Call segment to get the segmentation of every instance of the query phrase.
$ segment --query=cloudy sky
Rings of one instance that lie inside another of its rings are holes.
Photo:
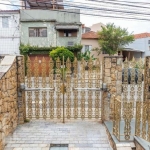
[[[115,25],[120,26],[123,28],[127,28],[129,32],[133,32],[135,35],[135,33],[150,32],[150,21],[146,21],[134,20],[120,19],[110,18],[106,18],[98,16],[91,16],[81,15],[81,19],[82,23],[86,25],[87,26],[91,26],[93,24],[98,23],[100,22],[104,24],[111,23],[115,23]],[[149,5],[145,5],[148,7],[150,7],[150,0],[123,0],[121,1],[137,2],[148,3],[149,1]],[[85,3],[89,3],[89,5],[91,5],[95,2],[90,2],[86,0],[82,0],[83,4],[85,1]],[[71,1],[78,2],[82,2],[79,0],[69,0]],[[94,6],[96,5],[100,5],[102,4],[97,2]],[[138,5],[142,7],[145,4],[140,4]],[[141,11],[145,12],[144,8],[143,11],[141,8]],[[136,18],[140,18],[135,16],[134,16]],[[113,5],[112,8],[114,8],[115,9]],[[135,3],[131,4],[134,5],[134,4]],[[107,5],[109,4],[104,4]],[[150,20],[150,16],[149,19]],[[138,13],[138,10],[137,11]],[[92,14],[92,11],[91,12]],[[150,15],[150,12],[149,13]]]
[[[9,4],[13,4],[20,5],[19,0],[0,0],[0,3]],[[11,6],[0,4],[0,10],[14,9],[18,9],[19,8]]]
[[[138,33],[146,32],[150,32],[150,21],[131,20],[124,19],[106,18],[99,16],[94,16],[91,14],[97,14],[107,15],[111,15],[113,13],[108,14],[108,13],[105,14],[105,11],[102,12],[104,13],[98,12],[94,12],[91,10],[85,11],[87,10],[82,10],[81,12],[90,14],[92,15],[85,15],[81,14],[81,22],[87,26],[91,26],[93,24],[98,23],[100,22],[104,24],[109,23],[115,23],[115,25],[120,26],[124,28],[127,28],[129,32]],[[97,6],[103,8],[111,8],[115,9],[114,5],[110,6],[112,5],[109,6],[109,3],[103,4],[102,4],[98,2],[97,3],[93,1],[94,2],[91,2],[87,0],[64,0],[65,3],[69,3],[69,1],[73,4],[78,4],[78,6],[81,6],[81,4],[87,4],[88,6],[95,7]],[[149,4],[145,5],[143,4],[139,4],[139,6],[144,7],[142,6],[150,7],[150,1],[150,0],[123,0],[121,1],[138,2],[149,2]],[[20,6],[19,0],[0,0],[0,3],[5,3],[9,4],[13,3],[14,4],[19,4]],[[17,9],[17,7],[6,6],[1,4],[0,4],[0,8],[1,10],[8,9]],[[150,14],[150,10],[148,13],[148,8],[146,11],[144,8],[139,10],[142,12]],[[138,8],[134,10],[130,10],[130,8],[129,7],[129,11],[134,11],[139,12]],[[137,16],[133,15],[134,18],[142,18],[142,16]],[[127,10],[128,8],[126,7],[124,8],[121,9]],[[108,2],[107,0],[102,0],[100,1],[104,1]],[[148,16],[149,20],[150,20],[150,15]],[[117,1],[119,0],[115,0]],[[123,7],[122,5],[121,7]],[[75,3],[72,3],[73,2]]]

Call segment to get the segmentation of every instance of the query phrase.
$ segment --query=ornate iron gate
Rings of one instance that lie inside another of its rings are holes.
[[[38,118],[51,119],[55,118],[60,119],[67,119],[75,118],[74,119],[82,118],[83,119],[87,118],[92,119],[92,118],[99,119],[101,118],[101,72],[102,74],[101,67],[101,62],[98,60],[90,60],[87,62],[83,60],[79,61],[78,62],[76,57],[72,63],[68,58],[66,62],[62,61],[58,58],[55,62],[51,59],[47,62],[44,57],[41,61],[36,56],[35,60],[31,61],[28,57],[27,64],[26,87],[26,116],[31,119],[33,118],[40,119]]]

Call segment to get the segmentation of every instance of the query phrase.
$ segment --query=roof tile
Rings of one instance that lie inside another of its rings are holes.
[[[82,39],[98,39],[98,37],[99,37],[97,33],[93,31],[88,31],[90,32],[87,32],[83,34],[82,35]]]
[[[134,34],[134,38],[137,39],[150,37],[150,33],[142,33],[138,34]]]

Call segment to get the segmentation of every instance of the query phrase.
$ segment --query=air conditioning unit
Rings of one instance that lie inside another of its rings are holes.
[[[74,42],[73,41],[69,41],[68,44],[68,46],[74,46]]]

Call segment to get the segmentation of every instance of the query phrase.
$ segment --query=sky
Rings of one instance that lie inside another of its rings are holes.
[[[114,24],[123,28],[129,29],[128,30],[129,32],[134,34],[146,32],[150,32],[150,21],[146,21],[132,20],[123,19],[107,18],[99,17],[95,16],[91,16],[81,15],[81,19],[82,23],[86,25],[87,26],[91,26],[93,24],[101,22],[101,23],[105,24],[110,23],[114,23]],[[124,1],[143,2],[150,2],[150,0],[126,0]],[[84,2],[88,3],[90,4],[94,2],[89,2],[86,0],[82,0],[83,3]],[[82,2],[80,0],[69,0],[71,1],[78,2]]]
[[[114,24],[123,28],[127,28],[129,32],[134,34],[146,32],[150,32],[150,21],[145,21],[133,20],[121,19],[109,18],[105,18],[97,16],[92,16],[82,15],[81,13],[80,19],[83,24],[85,24],[85,26],[91,26],[93,24],[101,22],[101,23],[105,24],[110,23],[114,23]],[[10,4],[11,1],[14,4],[19,4],[19,0],[0,0],[0,3],[4,3]],[[1,4],[0,4],[0,8],[1,10],[12,9],[17,9],[17,7],[5,6]],[[124,1],[143,2],[150,2],[150,0],[126,0]],[[89,3],[89,6],[95,2],[90,2],[86,0],[82,0],[82,3]],[[68,0],[66,1],[77,2],[81,2],[81,0]],[[90,11],[88,13],[92,14],[94,12]]]

